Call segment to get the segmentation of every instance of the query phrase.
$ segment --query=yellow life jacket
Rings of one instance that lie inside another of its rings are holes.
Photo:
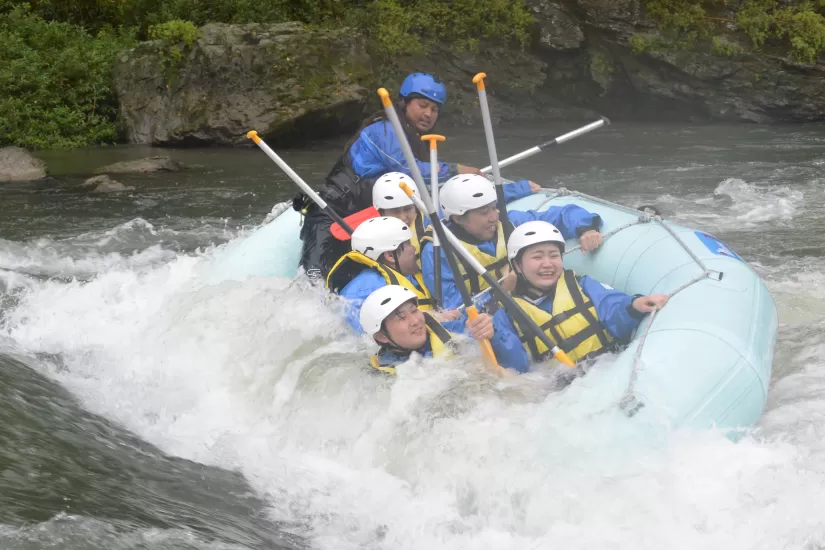
[[[498,222],[496,233],[496,246],[495,257],[484,252],[476,245],[470,243],[461,237],[464,232],[460,229],[454,229],[453,233],[461,240],[464,247],[477,260],[493,275],[496,280],[500,279],[510,271],[504,232],[501,222]],[[486,281],[474,271],[470,265],[466,265],[460,255],[456,254],[459,271],[456,281],[460,278],[464,283],[469,293],[475,295],[489,287]]]
[[[420,271],[421,269],[421,249],[425,242],[432,242],[433,229],[432,225],[429,225],[425,228],[423,224],[423,215],[418,211],[413,226],[410,228],[413,234],[411,241],[416,251],[416,260]]]
[[[420,271],[413,276],[418,285],[415,285],[404,275],[387,266],[369,258],[358,251],[351,251],[340,258],[329,272],[326,283],[328,288],[334,292],[338,293],[365,268],[372,268],[382,276],[388,285],[399,285],[412,291],[418,298],[418,307],[425,311],[433,308],[433,298],[425,285]]]
[[[549,337],[561,349],[575,362],[606,352],[614,339],[600,323],[593,303],[584,293],[573,270],[564,270],[563,275],[558,281],[552,306],[552,313],[546,312],[527,298],[519,296],[513,298]],[[522,343],[530,354],[535,362],[543,362],[551,355],[546,346],[538,338],[528,335],[514,322]]]
[[[453,347],[452,335],[434,318],[430,314],[425,312],[424,315],[431,350],[434,357],[442,357],[447,358],[453,355]],[[396,366],[406,360],[396,357],[389,360],[386,358],[382,359],[379,355],[381,353],[379,350],[379,354],[373,355],[370,359],[370,365],[379,371],[392,375],[396,375]]]

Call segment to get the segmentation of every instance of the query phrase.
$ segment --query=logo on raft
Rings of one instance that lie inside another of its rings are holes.
[[[740,256],[733,251],[724,243],[707,233],[699,231],[694,232],[698,238],[712,253],[736,259],[745,262]]]

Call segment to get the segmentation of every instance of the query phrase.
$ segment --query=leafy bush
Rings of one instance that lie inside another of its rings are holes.
[[[200,33],[199,28],[189,21],[177,20],[173,20],[167,22],[151,26],[148,33],[151,40],[161,40],[165,43],[165,47],[161,51],[161,58],[164,68],[167,73],[172,73],[182,60],[184,50],[192,46]]]
[[[11,144],[35,148],[62,148],[114,142],[116,138],[115,126],[116,108],[111,72],[116,54],[135,41],[133,36],[105,28],[93,35],[78,26],[67,23],[45,21],[22,7],[0,15],[0,145]]]
[[[476,50],[482,41],[498,39],[526,45],[533,20],[522,0],[34,0],[24,5],[17,0],[0,0],[0,145],[14,144],[37,148],[70,147],[113,142],[116,138],[114,121],[117,115],[111,70],[118,52],[140,39],[151,38],[166,41],[162,59],[167,69],[173,69],[196,39],[199,26],[211,22],[234,23],[300,21],[313,26],[348,26],[368,36],[386,61],[385,70],[392,71],[393,62],[399,55],[426,53],[436,41],[451,43],[454,48]]]
[[[732,55],[739,52],[736,47],[713,38],[733,28],[745,34],[756,48],[783,51],[796,61],[814,63],[825,48],[825,0],[740,0],[736,3],[725,0],[645,0],[645,6],[649,15],[658,21],[674,42],[691,43],[712,39],[711,52],[720,55]],[[638,38],[632,44],[634,51],[643,51],[642,42]],[[732,20],[728,15],[728,10],[736,8]]]

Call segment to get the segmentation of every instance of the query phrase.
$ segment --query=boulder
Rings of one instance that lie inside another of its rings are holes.
[[[182,169],[182,164],[174,160],[167,156],[155,156],[134,160],[117,162],[100,168],[94,171],[97,174],[110,173],[133,173],[168,172],[176,172]]]
[[[378,103],[374,92],[359,84],[359,79],[371,77],[371,60],[365,50],[363,40],[350,29],[311,30],[298,23],[275,24],[209,24],[201,28],[200,36],[178,63],[163,62],[163,52],[169,45],[159,41],[147,42],[120,55],[114,71],[122,128],[129,142],[161,145],[248,144],[245,134],[254,128],[263,137],[279,143],[291,143],[313,138],[323,138],[357,126],[363,119],[367,105],[373,111]]]
[[[553,50],[566,51],[579,49],[583,45],[585,38],[583,31],[573,16],[568,13],[563,5],[547,0],[536,0],[530,7],[536,20],[539,32],[539,46]]]
[[[120,192],[134,189],[134,187],[124,185],[120,182],[113,180],[107,175],[100,175],[88,179],[81,185],[85,187],[94,187],[91,192],[98,193],[107,193]]]
[[[717,37],[724,53],[713,53],[710,43],[698,43],[691,49],[678,49],[657,45],[642,53],[635,52],[631,45],[631,37],[644,37],[654,45],[668,42],[655,22],[648,18],[641,0],[528,0],[527,4],[535,15],[539,29],[537,52],[547,67],[546,84],[535,92],[538,97],[550,95],[567,104],[596,109],[614,119],[685,120],[714,120],[767,123],[825,121],[825,66],[794,63],[783,57],[757,51],[732,28],[720,31],[727,34]],[[729,19],[735,19],[735,13],[729,13]]]
[[[35,157],[24,149],[17,147],[0,148],[0,182],[37,180],[45,177],[47,173],[45,162]]]

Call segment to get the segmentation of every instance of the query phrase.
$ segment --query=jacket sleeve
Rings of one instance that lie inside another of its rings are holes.
[[[513,369],[520,373],[528,372],[530,369],[530,359],[524,347],[521,342],[513,324],[503,307],[501,308],[493,315],[494,336],[490,341],[499,363],[502,367]]]
[[[639,324],[645,315],[632,308],[631,304],[634,297],[614,289],[608,285],[599,282],[585,275],[579,282],[584,292],[594,304],[598,316],[601,323],[615,339],[625,343],[629,340],[634,330]]]
[[[386,121],[378,121],[363,129],[353,144],[350,149],[350,158],[354,171],[363,178],[376,178],[387,172],[398,171],[411,176],[409,168],[403,154],[400,144],[396,138],[390,122]],[[439,181],[444,181],[454,174],[455,168],[443,162],[439,162]],[[430,163],[416,160],[418,166],[425,181],[429,182],[431,172]]]
[[[447,261],[442,247],[440,252],[441,258],[442,305],[442,309],[455,309],[464,304],[460,293],[456,285],[455,277]],[[432,243],[426,242],[422,248],[421,257],[422,272],[424,281],[431,293],[435,294],[435,274],[433,255],[433,248]]]
[[[530,221],[546,221],[557,227],[565,239],[570,239],[581,236],[584,232],[593,229],[597,230],[601,227],[602,221],[599,215],[591,213],[579,206],[570,204],[562,206],[551,206],[545,211],[509,211],[509,218],[515,227]]]
[[[364,334],[360,324],[360,313],[361,307],[365,299],[374,291],[381,287],[386,286],[386,282],[381,275],[376,272],[369,270],[364,270],[352,280],[341,290],[340,295],[347,300],[346,309],[346,318],[351,327],[359,334]]]
[[[528,180],[522,180],[509,183],[503,185],[503,190],[505,202],[508,203],[532,194]]]

